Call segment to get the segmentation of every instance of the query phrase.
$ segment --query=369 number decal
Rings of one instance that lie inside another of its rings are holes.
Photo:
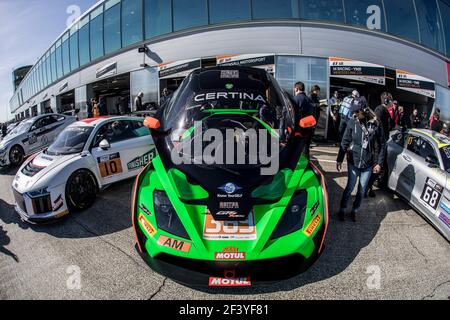
[[[429,206],[435,210],[436,210],[440,202],[443,190],[443,187],[438,184],[433,180],[429,178],[428,177],[421,196],[421,200],[422,200]]]
[[[98,158],[99,167],[102,178],[110,177],[111,176],[122,173],[123,171],[122,165],[120,157],[120,153],[116,153],[114,154],[113,154],[101,157]]]
[[[212,215],[208,211],[205,217],[205,222],[204,227],[203,238],[207,240],[255,240],[257,237],[256,230],[256,226],[254,220],[254,216],[253,212],[249,214],[247,219],[244,221],[215,221]]]

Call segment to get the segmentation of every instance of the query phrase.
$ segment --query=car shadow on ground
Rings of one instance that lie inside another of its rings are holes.
[[[272,293],[286,291],[290,291],[308,284],[323,281],[339,274],[346,270],[349,265],[353,262],[363,248],[371,243],[378,232],[381,223],[384,219],[389,211],[396,211],[410,208],[404,202],[398,199],[394,200],[393,193],[382,190],[376,190],[377,195],[375,199],[369,198],[364,200],[361,212],[356,223],[352,222],[347,215],[346,222],[341,222],[337,217],[337,212],[342,194],[344,188],[337,183],[336,179],[346,177],[348,172],[326,172],[321,165],[314,162],[324,174],[327,182],[327,186],[329,197],[329,211],[330,217],[324,252],[313,265],[309,269],[293,278],[269,285],[264,285],[247,288],[191,288],[210,294],[228,294],[243,295]]]
[[[22,223],[19,218],[18,221],[15,216],[11,215],[14,213],[14,207],[0,199],[0,221],[2,221],[6,224],[17,223],[18,225]],[[8,231],[4,229],[4,227],[0,224],[0,253],[4,254],[12,258],[17,262],[19,262],[19,259],[17,255],[5,247],[11,243],[11,239],[8,235]]]
[[[60,220],[52,223],[34,225],[22,221],[13,206],[0,199],[0,220],[7,224],[17,224],[20,228],[25,229],[31,228],[35,232],[46,233],[57,238],[87,238],[101,236],[115,233],[132,227],[131,216],[131,205],[130,200],[134,179],[130,179],[112,185],[100,192],[93,206],[85,211],[72,213]]]
[[[13,167],[7,166],[9,167],[0,167],[0,175],[11,176],[15,176],[19,168],[17,167]]]
[[[17,255],[5,247],[10,244],[11,240],[7,233],[7,231],[3,229],[3,226],[0,226],[0,253],[4,254],[12,258],[17,262],[19,262],[19,259]]]

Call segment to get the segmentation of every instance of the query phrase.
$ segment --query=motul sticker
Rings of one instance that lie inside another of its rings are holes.
[[[154,237],[155,233],[156,235],[156,230],[148,220],[142,215],[139,216],[139,221],[141,225],[151,237]]]
[[[214,277],[210,277],[209,280],[209,286],[212,287],[246,287],[251,286],[251,282],[250,277],[238,278],[228,278]]]
[[[215,255],[215,260],[245,260],[246,258],[246,253],[244,252],[239,252],[239,249],[234,247],[227,247],[222,250],[222,252],[216,252]]]
[[[321,220],[321,216],[320,213],[315,216],[307,227],[304,231],[305,232],[303,233],[309,237],[312,235],[318,226]]]

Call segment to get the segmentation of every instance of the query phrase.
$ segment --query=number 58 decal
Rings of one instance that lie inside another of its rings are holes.
[[[422,200],[429,206],[435,210],[436,210],[439,204],[442,195],[443,187],[439,185],[433,180],[429,178],[428,177],[421,196],[421,200]]]

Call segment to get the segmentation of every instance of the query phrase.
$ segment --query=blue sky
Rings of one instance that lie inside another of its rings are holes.
[[[50,46],[53,42],[64,30],[68,21],[76,15],[78,10],[73,6],[78,6],[82,14],[98,1],[96,0],[0,0],[0,122],[5,121],[6,117],[13,118],[9,114],[9,100],[12,96],[13,92],[12,83],[12,70],[17,67],[30,64],[34,64],[37,60]]]

